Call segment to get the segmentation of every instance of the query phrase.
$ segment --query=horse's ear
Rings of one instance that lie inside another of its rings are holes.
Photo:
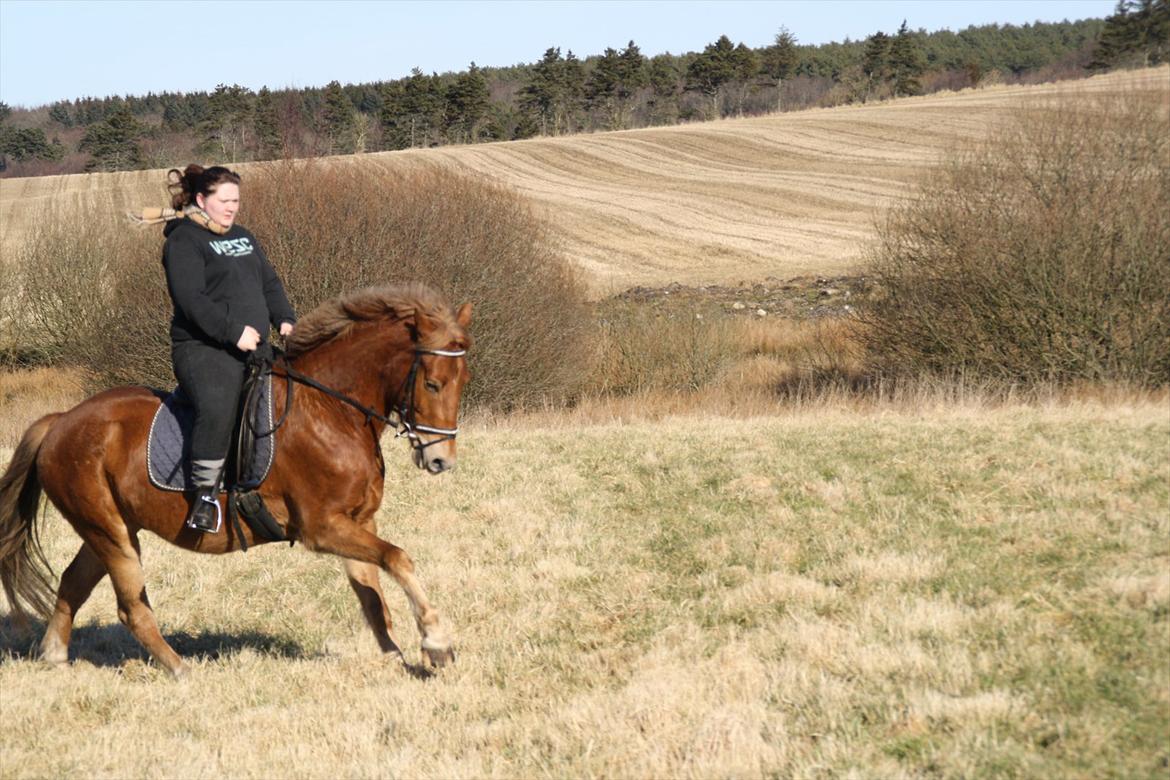
[[[457,311],[456,316],[457,323],[465,330],[469,327],[471,320],[472,308],[472,304],[468,302],[461,305]]]

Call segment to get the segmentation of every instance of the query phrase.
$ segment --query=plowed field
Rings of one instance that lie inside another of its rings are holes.
[[[597,294],[608,294],[636,285],[723,283],[806,274],[840,274],[855,270],[880,210],[901,195],[945,151],[980,135],[1019,104],[1047,99],[1062,91],[1113,93],[1126,90],[1170,90],[1170,69],[1163,67],[1052,85],[987,88],[879,103],[653,129],[333,158],[336,164],[375,165],[392,171],[419,161],[444,164],[504,182],[531,197],[564,234],[568,256],[587,272]],[[53,204],[80,218],[91,211],[160,203],[163,198],[161,170],[0,180],[0,246],[8,257],[46,205]]]

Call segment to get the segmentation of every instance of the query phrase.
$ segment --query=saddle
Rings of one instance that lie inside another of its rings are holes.
[[[276,431],[284,420],[275,423],[273,413],[271,367],[274,359],[271,347],[263,346],[249,357],[233,439],[225,465],[222,492],[227,494],[227,519],[233,523],[242,548],[246,551],[247,546],[240,533],[237,511],[241,514],[257,536],[272,541],[284,541],[288,538],[267,509],[257,489],[268,475],[275,457]],[[153,418],[147,444],[147,465],[149,481],[159,489],[182,492],[194,489],[190,471],[190,440],[194,422],[194,408],[179,387],[164,398]]]
[[[182,492],[194,489],[190,471],[190,441],[195,415],[195,409],[179,387],[164,398],[152,421],[147,448],[148,476],[154,487],[169,491]],[[251,409],[248,409],[250,424],[238,424],[235,429],[236,442],[241,437],[252,440],[232,448],[231,453],[245,453],[244,463],[227,464],[222,493],[232,488],[254,489],[262,483],[271,467],[275,452],[271,391],[271,373],[259,379],[260,388]]]

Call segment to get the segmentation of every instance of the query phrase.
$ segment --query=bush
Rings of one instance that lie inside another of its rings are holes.
[[[422,281],[442,291],[454,306],[467,300],[474,304],[471,404],[505,409],[575,394],[583,378],[582,355],[589,324],[583,286],[560,253],[548,228],[517,193],[489,183],[432,167],[380,169],[363,160],[361,165],[344,162],[281,163],[245,171],[241,222],[256,234],[280,274],[297,311],[304,314],[326,299],[371,284]],[[171,310],[161,263],[162,239],[158,228],[134,229],[112,214],[77,222],[50,216],[39,221],[19,259],[23,305],[21,342],[38,344],[49,357],[91,369],[99,386],[134,383],[171,387],[168,328]]]
[[[586,389],[592,395],[632,395],[649,391],[694,391],[711,384],[731,360],[733,349],[731,329],[725,319],[710,311],[705,312],[689,308],[666,311],[656,311],[646,306],[611,300],[602,306],[593,344],[591,380]]]
[[[955,156],[931,174],[914,197],[892,211],[871,254],[869,272],[883,293],[862,310],[865,340],[875,371],[961,375],[1029,383],[1114,380],[1150,385],[1170,382],[1170,202],[1170,127],[1164,98],[1130,94],[1108,98],[1067,98],[1058,103],[1022,109],[983,142]]]

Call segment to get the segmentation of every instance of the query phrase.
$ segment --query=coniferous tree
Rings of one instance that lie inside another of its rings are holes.
[[[894,84],[894,96],[920,95],[923,91],[919,79],[925,69],[925,60],[916,35],[909,30],[905,19],[889,47],[889,62],[891,74]]]
[[[680,74],[673,57],[668,54],[652,57],[648,69],[648,80],[650,88],[650,96],[648,100],[650,124],[667,124],[677,121],[679,111],[678,98],[680,90]]]
[[[891,40],[885,33],[878,31],[867,39],[862,61],[861,69],[866,79],[866,98],[870,97],[876,89],[890,78],[892,71],[890,60]]]
[[[607,48],[602,56],[595,64],[585,88],[585,95],[588,107],[601,111],[606,129],[622,129],[628,126],[632,98],[647,81],[645,60],[636,44],[631,40],[625,50],[619,52],[612,48]]]
[[[1157,65],[1170,59],[1170,0],[1119,0],[1113,14],[1108,17],[1095,46],[1092,59],[1087,67],[1092,70],[1104,70],[1129,64],[1143,66]]]
[[[701,92],[709,101],[709,118],[718,118],[725,85],[736,79],[740,72],[740,63],[736,53],[736,48],[725,34],[715,42],[707,45],[702,53],[691,62],[687,71],[687,87]]]
[[[459,74],[447,92],[447,102],[446,115],[448,134],[456,143],[475,143],[481,138],[486,122],[490,98],[486,80],[475,62],[471,62],[467,71]]]
[[[397,150],[409,148],[411,144],[411,139],[408,122],[405,117],[405,90],[402,81],[396,81],[385,84],[382,89],[381,102],[382,106],[379,116],[379,120],[382,130],[382,140],[383,148],[389,150]]]
[[[0,125],[0,156],[18,161],[39,160],[60,160],[64,155],[64,149],[58,139],[54,138],[52,144],[48,141],[43,130],[39,128],[19,128]]]
[[[534,65],[530,77],[521,92],[521,106],[536,117],[540,135],[549,135],[554,125],[553,118],[555,107],[562,99],[558,72],[563,62],[559,47],[549,47],[540,61]]]
[[[344,154],[353,153],[355,146],[355,109],[338,81],[334,80],[327,85],[323,97],[324,103],[322,111],[322,126],[327,146],[326,154]]]
[[[732,53],[732,61],[735,73],[735,78],[732,84],[733,107],[736,115],[742,115],[748,92],[760,70],[761,65],[759,56],[751,49],[741,42],[735,48]]]
[[[581,62],[570,49],[566,55],[560,71],[561,90],[562,98],[557,115],[559,119],[560,132],[569,133],[581,130],[581,113],[583,109],[585,88],[585,72]]]
[[[783,83],[794,75],[799,61],[799,57],[796,46],[797,39],[787,28],[782,26],[776,35],[774,44],[766,49],[764,53],[762,66],[767,75],[776,81],[777,87],[777,100],[776,107],[777,111],[782,110]]]
[[[66,128],[73,127],[73,119],[69,111],[68,103],[64,101],[60,101],[53,104],[50,108],[48,114],[49,118]]]
[[[200,149],[226,162],[236,162],[243,159],[250,146],[250,136],[252,124],[253,94],[251,90],[236,84],[229,86],[220,83],[208,98],[207,111],[199,125],[203,139]]]
[[[274,102],[269,89],[265,86],[257,93],[253,117],[253,134],[256,140],[257,152],[257,158],[263,160],[275,159],[281,156],[284,145],[281,137],[279,120]]]
[[[112,171],[137,169],[141,167],[142,157],[138,142],[143,133],[143,129],[128,108],[123,105],[112,112],[104,121],[90,125],[79,145],[79,150],[87,152],[91,155],[91,159],[86,165],[86,170]]]
[[[446,105],[445,92],[437,75],[427,76],[416,66],[404,85],[402,108],[409,139],[409,147],[429,147],[433,142],[437,144],[444,120]]]
[[[541,61],[534,66],[529,80],[521,92],[521,107],[535,118],[535,123],[541,135],[558,135],[576,128],[578,115],[585,93],[585,83],[584,72],[580,62],[570,50],[562,59],[559,47],[547,49]]]

